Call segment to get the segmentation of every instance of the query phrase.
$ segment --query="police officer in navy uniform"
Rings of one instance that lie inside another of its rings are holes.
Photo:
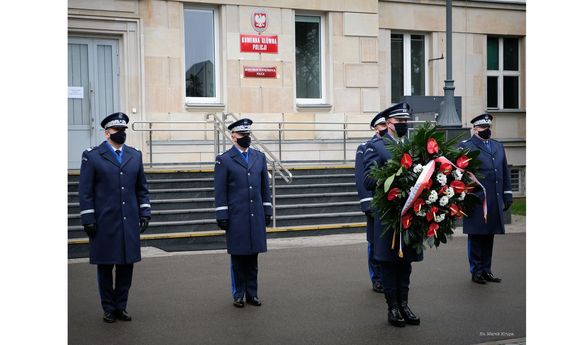
[[[144,232],[151,217],[151,207],[148,195],[147,183],[143,168],[141,152],[124,144],[126,137],[126,130],[129,119],[126,114],[119,112],[107,116],[100,124],[105,130],[106,140],[96,147],[83,151],[80,175],[79,191],[81,222],[89,238],[90,263],[97,265],[98,285],[105,322],[111,323],[117,320],[130,321],[131,317],[126,310],[128,295],[132,280],[133,264],[141,260],[140,247],[140,233]],[[113,270],[115,266],[115,279],[113,279]]]
[[[419,325],[421,320],[411,311],[408,305],[408,297],[412,262],[423,260],[423,253],[417,254],[416,250],[410,247],[403,247],[403,259],[398,256],[399,247],[397,238],[393,249],[392,246],[393,231],[382,232],[387,226],[380,221],[380,215],[374,209],[374,258],[381,263],[382,281],[388,309],[388,322],[394,326],[402,327],[406,324]],[[382,137],[374,137],[366,146],[364,157],[364,185],[367,190],[375,191],[378,182],[369,176],[370,169],[374,166],[382,167],[392,156],[386,146],[389,142],[399,142],[407,133],[408,128],[407,120],[411,118],[412,111],[408,103],[399,103],[384,110],[380,115],[386,118],[388,132]],[[377,122],[378,114],[372,122]]]
[[[475,207],[468,216],[463,218],[463,232],[468,234],[468,256],[472,281],[479,284],[486,284],[486,282],[501,282],[501,279],[493,275],[491,269],[494,234],[505,234],[504,219],[504,212],[512,205],[512,195],[509,171],[504,147],[501,143],[491,138],[491,126],[493,118],[492,114],[484,113],[472,119],[473,131],[471,138],[460,143],[460,147],[481,151],[477,159],[481,162],[477,172],[479,181],[485,188],[487,195],[485,196],[482,188],[475,188],[474,194],[482,200],[487,196],[487,222],[485,224],[483,207]]]
[[[251,139],[250,135],[251,131],[252,120],[245,118],[237,121],[228,126],[235,146],[222,154],[216,157],[215,170],[215,201],[216,219],[219,227],[226,231],[227,250],[231,257],[231,280],[233,303],[234,307],[244,307],[244,296],[246,303],[256,306],[262,305],[258,295],[257,275],[258,271],[258,253],[267,252],[266,233],[266,226],[270,224],[272,213],[271,193],[269,187],[269,179],[265,155],[261,152],[250,147]]]
[[[374,257],[373,235],[374,227],[374,220],[371,208],[371,203],[373,199],[373,191],[367,190],[364,186],[363,180],[364,166],[364,159],[365,149],[368,142],[379,137],[383,137],[387,132],[387,127],[385,121],[385,117],[381,111],[373,119],[370,124],[370,128],[375,132],[374,136],[366,142],[359,145],[356,150],[355,169],[355,177],[356,187],[360,201],[361,210],[366,214],[366,230],[368,246],[368,269],[372,285],[372,289],[376,292],[383,293],[383,285],[381,279],[381,265]]]

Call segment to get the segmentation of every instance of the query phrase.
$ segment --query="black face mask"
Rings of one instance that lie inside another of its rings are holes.
[[[486,129],[480,132],[478,132],[478,136],[485,140],[489,139],[491,136],[491,129],[489,128]]]
[[[380,137],[384,137],[385,135],[388,131],[387,127],[386,129],[378,131]]]
[[[250,146],[251,142],[251,137],[249,136],[243,136],[245,137],[238,138],[237,141],[238,145],[242,147],[243,148],[247,148]]]
[[[118,132],[111,134],[110,135],[111,140],[119,144],[124,144],[124,143],[126,139],[126,132],[124,131],[118,131]]]
[[[407,123],[395,123],[394,125],[396,133],[398,137],[402,137],[406,135],[408,130],[408,126]]]

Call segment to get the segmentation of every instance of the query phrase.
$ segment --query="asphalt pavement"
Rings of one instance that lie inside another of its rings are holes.
[[[495,238],[492,272],[503,278],[503,283],[480,285],[471,282],[468,270],[466,236],[456,236],[446,245],[425,251],[425,261],[413,264],[409,307],[421,318],[421,325],[396,328],[387,323],[387,312],[384,295],[372,292],[367,270],[367,248],[364,235],[322,236],[310,239],[274,240],[270,245],[270,251],[259,256],[259,296],[263,303],[261,307],[247,306],[241,310],[232,306],[230,283],[230,257],[223,251],[180,253],[165,253],[147,248],[144,259],[136,264],[128,305],[133,322],[103,323],[96,282],[96,267],[81,260],[68,260],[68,344],[360,344],[432,344],[526,343],[526,234],[520,231]]]

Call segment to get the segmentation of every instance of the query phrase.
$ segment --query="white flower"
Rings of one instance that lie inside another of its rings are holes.
[[[413,172],[415,173],[419,173],[423,170],[423,166],[420,164],[418,164],[413,167]]]
[[[460,195],[460,197],[458,198],[461,202],[462,201],[465,199],[466,193],[464,192],[463,191]]]
[[[457,169],[453,171],[452,174],[454,176],[455,180],[461,180],[463,175],[462,171],[459,169]]]
[[[449,202],[449,200],[448,196],[442,196],[439,201],[440,206],[444,206],[448,204]]]
[[[442,173],[438,173],[436,178],[439,183],[443,186],[447,183],[447,176]]]
[[[438,195],[436,191],[432,190],[430,193],[429,197],[428,195],[428,200],[425,202],[428,204],[430,204],[438,200]]]
[[[426,216],[426,212],[422,209],[418,212],[416,212],[416,215],[420,217],[422,217]]]
[[[453,188],[452,187],[448,187],[446,191],[446,194],[448,198],[452,198],[453,197],[455,193]]]
[[[434,217],[435,222],[438,223],[444,220],[445,218],[445,214],[441,214],[437,215],[437,213]]]

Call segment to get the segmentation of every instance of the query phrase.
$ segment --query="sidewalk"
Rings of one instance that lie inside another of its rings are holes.
[[[343,234],[316,236],[308,236],[284,238],[268,239],[268,250],[292,248],[332,246],[341,245],[366,243],[366,235],[363,233],[353,233],[351,234]],[[226,253],[226,249],[218,250],[195,251],[167,252],[154,247],[142,247],[141,252],[142,258],[161,257],[183,255],[190,255],[209,254]],[[506,224],[506,234],[521,233],[526,233],[526,216],[513,216],[511,224]],[[454,232],[453,238],[465,236],[462,227],[457,227]],[[85,263],[89,262],[89,258],[81,258],[77,259],[69,259],[68,263]]]
[[[145,249],[145,259],[136,264],[128,308],[133,317],[133,322],[104,323],[97,290],[95,266],[82,262],[68,264],[68,335],[70,344],[303,344],[424,344],[428,345],[463,344],[518,344],[526,334],[525,230],[512,232],[513,226],[508,227],[510,234],[495,239],[493,268],[495,273],[503,278],[502,284],[477,285],[471,282],[468,270],[466,237],[459,235],[437,249],[426,249],[424,261],[413,264],[409,305],[422,318],[421,326],[395,328],[387,324],[385,298],[371,290],[367,269],[367,252],[364,234],[322,236],[273,240],[267,253],[260,255],[259,290],[263,306],[238,309],[232,306],[229,271],[230,260],[225,251],[167,253],[152,249]]]

